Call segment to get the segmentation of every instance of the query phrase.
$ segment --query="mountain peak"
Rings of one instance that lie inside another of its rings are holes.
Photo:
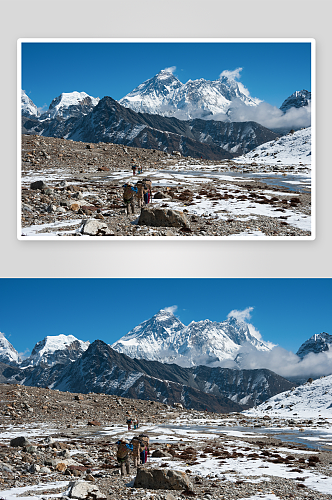
[[[8,364],[17,363],[21,362],[20,361],[19,355],[15,348],[12,345],[6,338],[4,334],[0,333],[0,362]]]
[[[84,342],[71,335],[60,334],[56,336],[46,336],[43,340],[36,343],[29,358],[25,359],[21,366],[33,366],[38,365],[41,363],[47,364],[52,366],[57,363],[67,364],[81,356],[81,355],[90,345],[89,341]]]
[[[329,351],[332,347],[332,335],[325,332],[319,334],[315,334],[302,344],[298,350],[296,354],[301,358],[303,358],[310,353],[314,353],[317,354],[321,352]]]

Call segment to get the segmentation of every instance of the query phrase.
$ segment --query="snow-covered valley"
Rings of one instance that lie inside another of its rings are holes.
[[[318,409],[319,393],[305,396],[307,384],[296,389],[307,409],[296,408],[283,415],[265,405],[240,413],[219,414],[171,407],[157,403],[151,405],[149,401],[132,400],[99,394],[82,395],[35,388],[1,385],[0,441],[2,446],[0,453],[0,495],[7,500],[29,497],[36,500],[50,498],[87,498],[87,493],[80,496],[71,495],[73,485],[92,486],[98,490],[97,498],[125,500],[134,496],[138,499],[154,498],[179,500],[187,495],[184,491],[134,487],[136,469],[132,464],[129,475],[120,477],[116,457],[116,442],[119,438],[129,440],[142,432],[150,437],[150,454],[144,468],[152,473],[156,470],[176,471],[187,477],[190,482],[190,495],[209,500],[259,499],[270,500],[306,499],[325,500],[332,498],[332,418],[329,410],[332,400],[331,392],[328,400],[319,407],[319,414],[310,414],[308,407]],[[128,415],[139,418],[139,429],[128,429],[125,421]],[[316,386],[331,391],[332,377],[316,380]],[[28,441],[25,446],[11,446],[11,440],[22,436]],[[278,396],[287,400],[288,391]]]
[[[67,237],[78,236],[95,237],[82,232],[82,223],[87,215],[79,209],[82,205],[89,207],[98,202],[100,213],[99,218],[104,218],[106,231],[108,226],[110,235],[122,237],[132,236],[139,237],[158,236],[177,237],[225,237],[229,238],[286,237],[313,237],[314,231],[311,216],[311,184],[315,178],[315,171],[311,169],[310,129],[304,129],[262,146],[244,156],[219,162],[163,154],[158,151],[124,147],[119,145],[100,143],[90,148],[90,144],[51,138],[32,138],[26,136],[23,149],[22,181],[23,191],[23,222],[20,236]],[[153,196],[150,207],[183,212],[188,220],[188,230],[184,231],[179,227],[148,226],[140,224],[137,215],[126,217],[122,203],[122,185],[127,182],[134,183],[147,177],[152,180]],[[31,182],[42,180],[50,193],[42,193],[29,189]],[[143,173],[133,176],[130,162],[133,158],[143,166]],[[68,191],[72,186],[77,190],[74,211],[68,201]],[[36,153],[30,152],[34,146]]]

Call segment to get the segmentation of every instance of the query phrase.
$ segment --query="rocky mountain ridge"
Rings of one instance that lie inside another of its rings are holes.
[[[251,150],[261,144],[277,137],[275,133],[264,127],[254,122],[224,122],[220,121],[195,119],[186,121],[157,115],[138,113],[121,105],[110,97],[104,97],[88,113],[82,112],[82,107],[76,107],[76,115],[71,114],[65,117],[56,115],[52,118],[42,120],[37,117],[29,118],[22,116],[22,134],[33,134],[50,137],[63,137],[70,140],[96,143],[101,142],[120,144],[126,146],[159,150],[170,153],[175,150],[180,152],[184,156],[188,156],[215,160],[228,159]]]
[[[89,393],[90,392],[101,392],[130,398],[157,401],[168,404],[181,403],[187,408],[208,409],[221,413],[241,410],[263,401],[267,398],[294,385],[285,379],[268,370],[235,370],[224,368],[195,367],[191,368],[183,368],[175,364],[166,364],[155,361],[133,359],[116,351],[99,339],[90,345],[76,361],[68,361],[68,365],[58,364],[48,365],[42,364],[22,368],[18,366],[2,366],[2,375],[7,382],[16,383],[27,386],[48,387],[62,391]]]

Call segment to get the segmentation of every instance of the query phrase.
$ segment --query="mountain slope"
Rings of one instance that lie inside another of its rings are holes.
[[[225,359],[234,360],[240,349],[247,344],[258,350],[270,350],[269,345],[252,336],[246,323],[237,321],[234,317],[219,323],[208,320],[192,322],[187,326],[183,325],[170,311],[161,310],[149,320],[145,321],[112,345],[113,348],[132,357],[170,363],[176,363],[186,367],[202,364],[206,365],[217,364]]]
[[[321,416],[330,417],[332,409],[332,375],[315,380],[314,382],[309,381],[291,390],[275,395],[254,409],[248,410],[248,415],[266,415],[288,417],[294,415],[300,418],[309,418]]]
[[[322,352],[332,350],[332,335],[324,332],[319,334],[316,334],[311,337],[301,345],[296,354],[301,358],[304,358],[307,354],[312,353],[316,354]]]
[[[152,78],[144,82],[134,89],[128,94],[118,101],[120,104],[137,112],[156,114],[164,116],[173,116],[182,120],[188,120],[194,118],[213,118],[213,115],[220,114],[226,115],[228,110],[231,105],[233,100],[238,99],[248,106],[256,106],[260,101],[256,98],[251,98],[248,92],[243,89],[236,81],[225,76],[213,81],[209,81],[202,78],[194,81],[190,80],[183,85],[173,74],[172,71],[167,69],[161,71]]]
[[[250,163],[254,162],[262,164],[275,165],[279,163],[286,165],[300,164],[310,166],[311,164],[311,127],[310,127],[285,135],[272,141],[264,143],[242,156],[237,157],[234,161],[241,163]]]

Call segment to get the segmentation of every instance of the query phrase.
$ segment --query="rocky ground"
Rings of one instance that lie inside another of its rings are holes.
[[[255,163],[243,166],[231,160],[224,161],[217,165],[212,161],[202,159],[182,158],[156,150],[132,148],[114,144],[103,143],[93,144],[69,141],[64,139],[22,135],[22,191],[21,236],[28,236],[143,236],[193,237],[238,236],[310,236],[311,192],[299,192],[282,189],[277,185],[268,185],[253,178],[230,180],[219,176],[221,172],[257,173],[262,171]],[[152,180],[153,190],[152,203],[148,205],[149,215],[154,211],[152,219],[139,219],[141,210],[137,208],[134,215],[126,216],[122,198],[122,185],[129,181],[134,182],[147,176]],[[281,175],[294,174],[294,166],[273,166],[273,172]],[[180,221],[169,218],[166,224],[162,213],[181,212]],[[142,174],[133,176],[131,166],[138,162],[143,168]],[[201,177],[201,170],[212,172],[209,176]],[[270,172],[269,166],[264,165],[264,172]]]
[[[31,496],[37,499],[60,498],[95,498],[114,499],[151,498],[155,500],[178,500],[188,497],[209,500],[259,499],[331,499],[332,471],[332,446],[326,446],[324,451],[311,450],[300,444],[290,442],[286,444],[275,438],[264,435],[264,429],[272,425],[269,415],[254,418],[241,414],[214,414],[170,407],[164,404],[140,400],[133,400],[102,394],[75,394],[47,389],[5,384],[0,384],[0,496],[6,500]],[[142,431],[150,436],[150,457],[143,467],[146,474],[150,473],[148,486],[135,487],[134,483],[137,471],[131,463],[131,473],[121,478],[116,459],[116,441],[121,437],[129,439]],[[187,488],[173,489],[158,488],[158,481],[152,481],[155,473],[167,475],[171,471],[187,483]],[[326,419],[311,420],[287,420],[287,426],[306,428],[330,425]],[[125,422],[130,415],[139,418],[139,429],[128,431]],[[211,425],[222,426],[223,432],[207,433]],[[256,436],[248,430],[254,426],[261,428],[261,433]],[[274,419],[273,424],[276,428],[285,425],[285,421]],[[248,429],[247,433],[237,433],[238,425]]]

